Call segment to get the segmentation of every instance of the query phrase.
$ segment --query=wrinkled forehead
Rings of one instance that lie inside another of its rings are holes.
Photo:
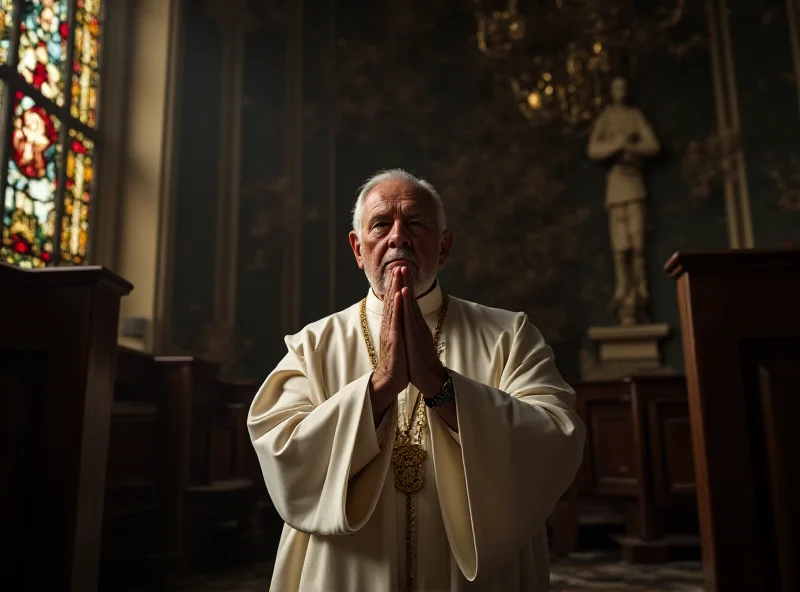
[[[411,183],[403,181],[384,181],[375,186],[366,197],[364,205],[364,218],[368,219],[371,215],[397,213],[422,215],[436,217],[436,206],[434,198],[423,188]]]

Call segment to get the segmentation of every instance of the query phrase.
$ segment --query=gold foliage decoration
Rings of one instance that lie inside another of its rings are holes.
[[[483,53],[492,58],[504,58],[515,52],[531,55],[531,47],[549,48],[552,52],[562,49],[567,42],[592,43],[599,42],[612,48],[638,52],[664,49],[673,55],[680,56],[705,41],[696,30],[680,30],[679,25],[694,18],[704,7],[704,3],[696,0],[667,0],[656,2],[636,2],[629,0],[472,0],[472,7],[477,23],[477,43]]]
[[[705,199],[711,196],[714,189],[720,186],[727,179],[733,179],[735,174],[735,160],[740,153],[741,147],[740,136],[736,133],[731,131],[726,133],[714,133],[702,139],[694,139],[688,143],[681,160],[681,173],[684,180],[690,188],[690,195],[696,199]]]
[[[495,63],[499,78],[509,81],[521,113],[535,126],[558,121],[566,132],[584,133],[605,102],[604,91],[613,75],[627,75],[625,62],[633,56],[650,51],[665,51],[674,56],[683,56],[706,40],[691,24],[703,3],[689,0],[673,0],[662,2],[636,3],[629,0],[554,0],[542,2],[529,0],[473,0],[478,49]]]
[[[521,113],[535,126],[557,121],[564,123],[563,131],[582,135],[588,132],[592,123],[606,102],[606,89],[614,73],[608,49],[599,42],[594,42],[587,47],[572,41],[561,54],[549,55],[536,54],[526,67],[511,76],[510,83]]]
[[[432,90],[436,85],[436,74],[445,73],[452,56],[449,50],[433,42],[437,37],[437,27],[444,27],[447,19],[448,0],[385,0],[375,4],[375,13],[365,15],[353,14],[348,20],[355,32],[338,36],[335,52],[326,64],[324,76],[326,88],[317,90],[325,96],[324,103],[317,97],[318,109],[327,111],[337,129],[356,133],[363,138],[380,139],[394,124],[401,123],[406,129],[422,129],[436,118],[440,103]],[[468,48],[468,39],[464,39],[463,48]]]
[[[435,175],[445,199],[449,220],[456,237],[452,265],[456,266],[484,301],[490,304],[527,312],[551,340],[568,339],[576,329],[571,322],[570,313],[578,307],[580,294],[566,283],[570,265],[579,259],[583,226],[589,211],[582,207],[569,207],[563,203],[564,187],[557,173],[564,155],[553,154],[549,160],[512,129],[508,135],[495,127],[496,138],[489,134],[487,144],[498,146],[494,149],[480,144],[461,143],[458,153],[438,164]]]
[[[778,192],[779,196],[778,205],[783,212],[789,213],[800,214],[800,159],[796,156],[792,156],[785,171],[775,164],[767,167],[767,174],[773,181]]]
[[[243,229],[249,238],[250,252],[247,258],[247,265],[250,270],[266,270],[268,258],[276,252],[280,245],[287,243],[292,235],[299,231],[302,215],[298,199],[292,199],[285,176],[279,176],[263,176],[246,182],[242,189],[242,199],[246,202],[252,202],[257,207],[251,208],[255,213],[251,218],[244,220],[245,228]]]

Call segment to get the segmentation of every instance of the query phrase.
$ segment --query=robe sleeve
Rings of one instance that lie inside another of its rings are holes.
[[[308,368],[300,348],[294,348],[287,338],[289,351],[256,394],[248,415],[248,430],[260,463],[267,489],[278,513],[287,524],[301,532],[320,535],[343,535],[359,531],[372,515],[385,482],[391,457],[391,447],[381,447],[374,420],[368,388],[371,372],[357,379],[326,398],[320,372]],[[395,430],[397,418],[396,408],[387,412],[385,432]]]
[[[435,475],[445,527],[454,557],[465,578],[471,581],[494,571],[515,557],[526,542],[544,527],[545,521],[569,486],[581,464],[585,435],[584,426],[574,410],[574,391],[564,382],[555,366],[553,353],[538,330],[522,314],[517,317],[515,333],[506,362],[499,377],[499,388],[485,385],[453,372],[459,432],[457,440],[450,434],[445,423],[433,412],[429,414]]]
[[[388,426],[389,420],[389,412],[387,411],[383,416],[379,423],[376,427],[376,432],[379,445],[381,449],[385,446],[387,435]]]

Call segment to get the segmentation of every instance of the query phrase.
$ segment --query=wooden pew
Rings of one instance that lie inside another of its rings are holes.
[[[800,486],[796,477],[800,474],[800,438],[796,423],[800,415],[800,250],[745,250],[711,253],[676,253],[664,267],[677,281],[677,286],[689,397],[703,556],[706,569],[707,591],[786,592],[800,590]]]
[[[183,534],[184,522],[184,496],[188,481],[190,449],[194,359],[189,356],[154,356],[124,347],[118,347],[106,489],[107,503],[104,515],[103,546],[104,578],[114,580],[114,571],[128,572],[132,569],[151,571],[156,575],[182,569],[187,561]]]
[[[0,568],[4,590],[52,590],[82,592],[96,590],[100,551],[106,467],[120,298],[132,290],[131,284],[100,267],[53,268],[31,271],[0,264],[0,432],[3,441],[0,451],[0,542]]]
[[[247,409],[256,387],[250,383],[231,384],[219,380],[217,364],[190,356],[155,356],[120,346],[111,427],[103,549],[103,582],[111,587],[129,579],[133,571],[143,579],[157,580],[195,564],[218,558],[229,548],[238,558],[258,542],[258,495],[264,483],[252,479],[254,456],[245,425]]]
[[[254,552],[259,538],[259,494],[265,487],[261,478],[255,481],[252,468],[255,456],[246,427],[246,416],[257,386],[251,382],[231,383],[218,380],[218,365],[195,359],[196,380],[193,401],[189,483],[186,489],[185,538],[192,543],[189,550],[194,562],[207,565],[211,562],[234,561]]]
[[[578,536],[581,523],[624,526],[624,535],[614,537],[621,547],[624,560],[637,563],[655,563],[668,561],[672,550],[698,547],[695,494],[685,377],[676,375],[632,376],[622,380],[580,381],[573,384],[577,395],[577,411],[587,426],[587,438],[582,466],[570,490],[559,505],[551,521],[554,537],[554,552],[563,553],[578,551]]]

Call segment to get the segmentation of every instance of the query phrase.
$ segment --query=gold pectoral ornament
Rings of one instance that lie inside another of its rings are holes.
[[[395,487],[406,495],[406,592],[415,591],[416,567],[416,520],[413,495],[421,490],[424,484],[426,452],[423,446],[424,433],[426,425],[426,413],[422,393],[418,393],[413,409],[401,427],[398,417],[398,426],[391,458],[394,476]],[[368,351],[373,369],[377,367],[377,356],[369,334],[366,315],[366,298],[360,304],[360,317],[363,337]],[[442,354],[439,342],[449,303],[448,295],[443,293],[443,300],[433,338],[434,345],[438,355]]]
[[[426,452],[421,443],[422,437],[418,437],[419,442],[410,442],[408,437],[399,436],[393,448],[392,459],[396,488],[400,491],[409,494],[417,493],[424,485],[424,463],[426,456]],[[425,414],[424,406],[420,404],[421,395],[415,403],[415,412],[418,408],[417,416],[418,420],[418,432],[422,435]]]
[[[425,449],[418,445],[412,444],[395,446],[392,455],[392,461],[397,489],[407,494],[412,494],[417,492],[424,486],[424,461],[426,457]]]

